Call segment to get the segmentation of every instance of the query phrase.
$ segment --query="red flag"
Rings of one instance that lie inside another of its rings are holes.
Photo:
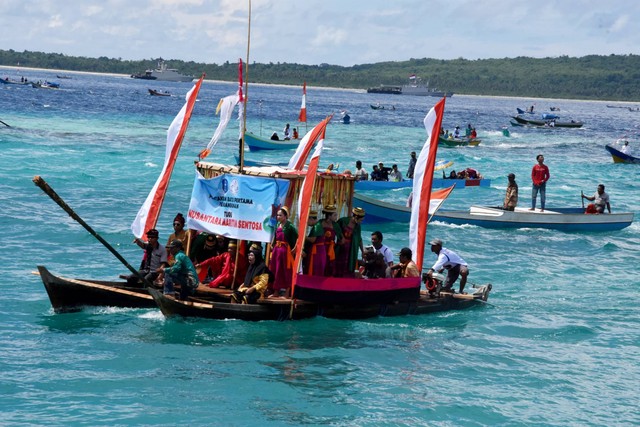
[[[323,145],[322,139],[317,145],[309,164],[305,178],[302,184],[298,201],[299,227],[298,239],[296,245],[296,250],[294,260],[294,266],[292,280],[292,296],[295,285],[298,272],[300,267],[300,263],[302,258],[301,254],[304,246],[304,242],[307,234],[306,230],[311,203],[316,179],[319,160]]]
[[[167,132],[167,143],[163,168],[154,186],[139,211],[131,226],[131,229],[135,237],[141,238],[146,235],[147,231],[156,227],[157,223],[175,163],[190,120],[200,87],[205,76],[203,74],[186,96],[186,102],[171,124]]]
[[[324,139],[327,124],[331,119],[333,115],[331,115],[317,125],[302,138],[296,151],[290,160],[288,166],[288,168],[296,170],[302,170],[305,164],[307,158],[313,146],[318,139]]]
[[[299,122],[307,122],[306,109],[306,82],[304,82],[303,89],[303,94],[302,98],[301,109],[299,115]]]
[[[413,196],[410,225],[410,248],[419,271],[422,269],[427,226],[431,196],[431,192],[439,134],[443,116],[446,98],[442,98],[429,112],[424,119],[424,124],[427,134],[427,139],[418,157],[414,173],[413,188]]]
[[[243,71],[242,60],[243,59],[239,58],[238,71],[238,79],[239,83],[238,92],[239,100],[238,102],[242,103],[244,99],[243,96]]]

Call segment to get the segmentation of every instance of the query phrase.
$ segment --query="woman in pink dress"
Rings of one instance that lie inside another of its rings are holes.
[[[289,215],[288,207],[284,206],[277,210],[276,218],[278,223],[272,247],[269,269],[274,274],[274,281],[272,285],[273,297],[279,297],[281,290],[285,290],[285,296],[290,297],[293,266],[293,253],[298,236],[297,231],[288,219]]]

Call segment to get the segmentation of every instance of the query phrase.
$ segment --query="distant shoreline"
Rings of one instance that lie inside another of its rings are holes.
[[[30,67],[24,67],[0,65],[0,70],[14,70],[18,72],[21,70],[38,71],[48,72],[60,74],[71,75],[75,74],[82,75],[109,76],[114,77],[118,77],[127,79],[131,79],[131,75],[126,74],[99,72],[91,72],[71,70],[50,69]],[[341,91],[358,92],[367,92],[363,89],[343,88],[339,88],[315,86],[306,86],[312,89]],[[285,87],[301,87],[298,85],[274,84],[266,83],[249,83],[253,86]],[[202,83],[211,83],[235,85],[238,83],[229,81],[206,79]],[[1,77],[4,73],[0,73]],[[153,82],[153,79],[148,81]]]

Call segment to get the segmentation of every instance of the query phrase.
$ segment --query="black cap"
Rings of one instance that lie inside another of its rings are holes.
[[[170,248],[175,248],[182,249],[183,247],[183,242],[177,239],[174,239],[165,247]]]
[[[147,237],[151,237],[158,238],[159,236],[159,232],[155,229],[151,229],[147,231],[146,235]]]

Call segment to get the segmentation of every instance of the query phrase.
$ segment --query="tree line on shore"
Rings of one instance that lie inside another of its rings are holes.
[[[381,85],[401,85],[407,83],[410,75],[415,74],[431,87],[457,94],[620,101],[640,102],[640,55],[591,55],[582,57],[531,58],[525,57],[469,60],[465,59],[441,60],[428,58],[357,65],[348,67],[327,64],[309,65],[290,63],[250,63],[250,81],[256,83],[300,85],[304,81],[310,86],[364,89]],[[0,50],[0,65],[104,73],[135,74],[157,67],[157,58],[134,61],[103,57],[95,58],[68,56],[63,54],[28,51]],[[209,64],[170,59],[165,61],[169,67],[178,69],[182,73],[198,76],[205,72],[208,79],[227,81],[237,81],[237,64],[227,61],[221,64]]]

